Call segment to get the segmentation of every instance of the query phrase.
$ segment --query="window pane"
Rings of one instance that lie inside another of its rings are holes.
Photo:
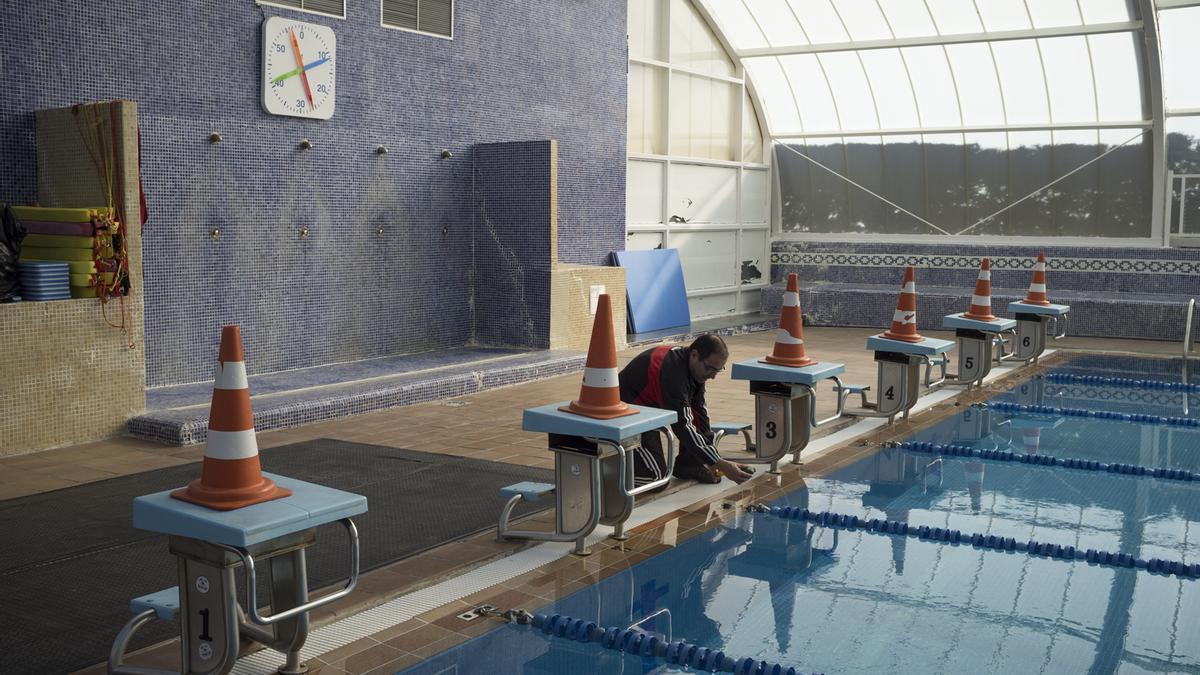
[[[769,43],[776,46],[785,45],[806,45],[807,41],[804,32],[798,23],[795,16],[787,4],[778,0],[747,0],[746,4],[750,7]],[[739,5],[739,2],[716,2],[709,6],[734,5]]]
[[[963,124],[975,126],[1004,124],[1004,108],[992,54],[987,44],[973,43],[946,46],[947,51],[957,86],[963,117]]]
[[[875,98],[880,118],[880,127],[885,129],[914,128],[919,127],[916,102],[909,77],[898,50],[893,49],[863,50],[861,55]]]
[[[671,74],[670,137],[669,154],[725,160],[732,160],[735,108],[734,84],[701,76],[676,71]]]
[[[1068,26],[1079,26],[1082,22],[1076,0],[1031,0],[1027,5],[1032,18],[1034,27],[1038,28]]]
[[[781,57],[779,59],[791,83],[793,91],[797,92],[797,103],[805,132],[840,131],[840,124],[838,118],[825,76],[815,55],[808,54]]]
[[[1200,107],[1200,86],[1197,86],[1196,67],[1200,62],[1200,42],[1197,38],[1200,33],[1200,6],[1159,12],[1160,43],[1162,51],[1166,103],[1169,108],[1187,108]]]
[[[965,234],[977,235],[989,231],[1004,230],[1008,216],[1004,213],[993,215],[1009,203],[1008,139],[1005,133],[986,133],[964,134],[965,152],[965,207],[967,219],[962,229],[970,228]]]
[[[1075,171],[1052,187],[1051,204],[1054,231],[1059,234],[1081,236],[1096,230],[1099,169],[1098,162],[1084,167],[1087,162],[1096,158],[1101,151],[1096,130],[1080,131],[1053,131],[1053,175],[1058,178]]]
[[[628,148],[630,152],[652,154],[666,154],[665,121],[666,70],[662,68],[631,63],[629,67],[628,94]]]
[[[985,30],[991,32],[1027,29],[1031,27],[1024,0],[986,0],[974,3],[978,9],[981,16]]]
[[[738,172],[737,168],[673,163],[669,170],[668,218],[670,222],[683,223],[737,223],[737,188]]]
[[[920,136],[890,136],[884,138],[883,154],[884,160],[884,190],[879,192],[893,203],[918,216],[925,217],[925,155]],[[936,232],[910,214],[885,203],[886,221],[877,232],[891,234],[932,234]]]
[[[1181,200],[1183,206],[1183,232],[1190,234],[1200,234],[1200,117],[1176,117],[1167,119],[1167,161],[1169,169],[1177,174],[1189,174],[1186,185],[1186,199],[1180,200],[1183,189],[1182,179],[1176,179],[1172,184],[1173,202],[1170,217],[1171,230],[1174,234],[1180,232],[1180,212]]]
[[[768,128],[775,132],[782,130],[798,131],[802,129],[801,121],[796,106],[796,102],[790,85],[776,56],[760,58],[746,59],[743,63],[749,80],[753,83],[759,99],[764,108]]]
[[[760,48],[770,46],[752,17],[742,2],[718,2],[708,4],[714,15],[715,19],[734,49]],[[631,6],[639,4],[641,0],[630,0]]]
[[[965,160],[962,133],[949,134],[928,134],[923,136],[925,162],[926,202],[924,217],[935,225],[952,233],[962,229],[967,215],[965,205]],[[933,233],[933,229],[926,232]]]
[[[740,218],[742,223],[768,223],[768,207],[770,195],[769,174],[768,170],[753,170],[747,169],[742,174],[741,211]]]
[[[1047,131],[1009,132],[1009,203],[1014,202],[1043,187],[1057,176],[1052,175],[1052,150],[1051,133]],[[979,234],[998,234],[1011,236],[1026,235],[1041,236],[1057,234],[1052,231],[1052,216],[1050,207],[1051,191],[1044,189],[1006,211],[1007,221],[1004,228],[993,228],[986,225],[981,226]]]
[[[633,224],[651,224],[663,222],[662,209],[662,192],[664,183],[663,178],[665,164],[661,162],[652,162],[629,160],[627,167],[627,197],[626,202],[627,222]]]
[[[741,232],[740,249],[741,253],[739,281],[742,285],[767,283],[768,279],[769,268],[768,229],[760,230],[745,230]]]
[[[742,160],[748,162],[763,163],[763,137],[760,123],[747,91],[744,90],[742,118],[743,129],[742,142]]]
[[[882,141],[880,137],[859,137],[847,140],[845,147],[847,162],[847,176],[852,180],[878,194],[885,193],[883,177],[883,158]],[[847,219],[849,231],[863,233],[880,232],[886,221],[886,211],[891,208],[878,198],[855,186],[848,185],[848,212]]]
[[[781,223],[785,232],[846,232],[847,214],[847,184],[840,178],[816,166],[799,155],[804,155],[820,163],[839,174],[845,174],[845,154],[841,139],[810,139],[807,144],[777,145],[777,166],[780,172],[781,198]]]
[[[1057,122],[1073,122],[1096,121],[1097,117],[1095,103],[1094,85],[1086,40],[1084,35],[1050,39],[1043,39],[1039,41],[1049,87],[1052,121]]]
[[[1100,121],[1118,121],[1147,119],[1144,111],[1139,60],[1133,32],[1088,36],[1095,73]]]
[[[650,250],[662,247],[663,234],[659,232],[629,232],[626,236],[626,250]]]
[[[671,232],[669,236],[670,247],[678,249],[686,287],[689,291],[732,286],[736,285],[735,274],[735,256],[737,237],[737,231],[705,231],[703,232]]]
[[[629,0],[628,7],[629,41],[629,57],[666,61],[663,24],[665,20],[665,0]]]
[[[1151,145],[1149,132],[1141,132],[1137,129],[1106,129],[1099,132],[1103,152],[1132,138],[1137,138],[1097,162],[1100,182],[1095,235],[1114,237],[1150,237],[1150,218],[1151,198],[1160,198],[1151,194]]]
[[[1079,0],[1085,23],[1090,24],[1129,21],[1138,15],[1132,5],[1135,0]]]
[[[723,48],[702,17],[689,0],[673,0],[671,7],[671,63],[712,74],[724,76],[732,76],[734,72],[733,65]]]
[[[921,118],[921,127],[944,126],[959,126],[961,122],[954,82],[942,47],[938,46],[906,48],[902,50],[908,65],[908,70],[913,79],[915,93]]]
[[[930,14],[927,10],[923,0],[878,0],[885,14],[892,31],[897,38],[919,37],[936,35],[937,31]]]
[[[964,2],[964,0],[927,0],[928,7],[932,13],[940,34],[954,34],[982,32],[983,28],[973,2]]]
[[[875,112],[875,103],[856,52],[837,52],[818,55],[832,89],[843,130],[872,130],[880,128]]]
[[[1029,40],[995,42],[991,45],[999,70],[1008,124],[1036,124],[1049,122],[1049,112],[1041,61],[1034,40]]]
[[[828,0],[787,0],[792,8],[808,35],[809,41],[814,44],[849,41],[849,36],[844,28],[840,19]]]
[[[892,35],[887,23],[875,0],[837,0],[836,4],[839,15],[853,41],[864,41],[890,39]]]

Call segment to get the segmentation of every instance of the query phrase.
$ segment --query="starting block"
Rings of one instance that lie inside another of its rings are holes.
[[[754,442],[750,435],[752,425],[748,423],[719,423],[710,425],[714,435],[713,445],[716,447],[724,436],[738,433],[742,434],[745,440],[745,449],[749,452],[754,452],[755,446]]]
[[[927,337],[914,343],[878,336],[868,337],[867,348],[875,352],[874,360],[878,363],[876,402],[867,402],[866,392],[869,386],[840,387],[839,397],[859,392],[863,404],[861,408],[844,409],[845,414],[864,417],[878,417],[887,418],[890,424],[899,413],[906,419],[909,412],[919,398],[921,386],[920,368],[923,363],[926,367],[925,386],[931,388],[941,385],[945,378],[932,382],[930,376],[933,364],[930,358],[945,354],[954,348],[954,342]]]
[[[1013,332],[1017,325],[1016,320],[997,317],[990,321],[985,321],[967,318],[960,313],[944,316],[943,327],[955,329],[958,348],[958,371],[955,375],[946,373],[948,357],[944,356],[938,364],[942,370],[942,380],[947,384],[964,385],[968,388],[975,386],[982,386],[983,379],[989,374],[996,357],[996,344],[1000,345],[1002,359],[1004,340],[1001,334]],[[930,374],[927,370],[927,387]]]
[[[751,459],[739,458],[733,461],[748,464],[769,464],[771,473],[778,473],[778,462],[791,451],[793,463],[799,463],[799,456],[809,441],[812,428],[829,423],[841,417],[843,409],[844,387],[837,376],[845,370],[843,363],[819,363],[797,368],[751,360],[735,363],[732,368],[731,377],[736,380],[749,380],[750,393],[755,396],[756,417],[754,427],[757,436],[754,446],[755,457]],[[819,421],[815,419],[816,400],[815,385],[822,380],[832,380],[836,383],[837,399],[837,412],[832,417]]]
[[[502,493],[510,497],[500,514],[497,532],[498,539],[521,539],[545,541],[575,542],[575,555],[589,555],[585,540],[599,524],[614,526],[614,539],[626,539],[623,528],[634,507],[637,495],[665,486],[670,481],[676,452],[675,441],[669,427],[678,420],[675,412],[661,409],[630,405],[638,413],[606,420],[587,417],[562,411],[565,402],[524,410],[522,428],[527,431],[548,433],[549,448],[555,455],[555,484],[522,482],[502,489]],[[666,436],[667,467],[663,478],[635,488],[632,449],[640,445],[641,434],[655,431]],[[521,531],[510,529],[511,511],[522,501],[533,501],[552,493],[556,498],[556,522],[554,532]]]
[[[1008,311],[1015,315],[1017,325],[1016,341],[1011,354],[1005,357],[1024,362],[1036,362],[1045,350],[1047,342],[1048,326],[1053,325],[1052,339],[1059,340],[1067,335],[1067,321],[1070,306],[1056,304],[1038,305],[1017,301],[1009,304]]]

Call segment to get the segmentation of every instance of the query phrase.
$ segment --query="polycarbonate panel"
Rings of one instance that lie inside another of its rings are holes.
[[[1159,12],[1159,36],[1163,62],[1163,73],[1166,104],[1168,108],[1195,108],[1200,106],[1200,80],[1197,76],[1197,66],[1200,61],[1200,6]]]
[[[663,222],[662,209],[664,163],[630,160],[627,165],[627,183],[626,204],[627,222],[633,224],[654,224]]]
[[[966,184],[965,175],[965,157],[962,133],[948,134],[927,134],[923,136],[925,163],[925,204],[923,217],[944,230],[952,232],[962,228],[967,215],[965,203]]]
[[[899,135],[885,137],[883,147],[883,188],[877,192],[905,210],[925,218],[926,154],[920,136],[908,136]],[[885,221],[857,231],[863,234],[938,234],[935,230],[911,215],[884,203]],[[864,194],[864,198],[877,199]]]
[[[628,88],[628,117],[627,121],[628,147],[630,152],[649,154],[667,154],[664,125],[667,70],[658,67],[632,63],[629,65]]]
[[[733,48],[737,50],[766,47],[771,45],[764,36],[746,6],[740,0],[730,1],[709,2],[708,6],[713,13],[714,19],[721,29]],[[632,4],[639,0],[630,0]]]
[[[1078,26],[1082,23],[1077,0],[1035,0],[1027,4],[1034,28],[1041,28],[1071,26]]]
[[[1099,162],[1083,166],[1100,155],[1101,149],[1098,144],[1098,133],[1094,130],[1054,131],[1053,136],[1052,176],[1065,177],[1052,188],[1051,205],[1053,228],[1056,234],[1071,234],[1095,231],[1099,215],[1096,208],[1098,196]]]
[[[765,34],[768,43],[775,46],[788,45],[804,45],[808,43],[807,37],[788,4],[781,0],[746,0],[745,5],[751,8],[761,30]],[[734,0],[726,2],[717,2],[713,5],[737,5],[741,4],[739,0]]]
[[[1118,121],[1147,119],[1143,104],[1143,90],[1134,33],[1115,33],[1088,36],[1096,79],[1097,95],[1100,121]]]
[[[902,50],[913,82],[922,127],[941,126],[958,126],[962,123],[958,105],[955,83],[944,52],[941,46],[906,48]]]
[[[762,128],[754,108],[750,100],[748,91],[743,89],[742,124],[742,161],[758,163],[763,163],[763,139]]]
[[[861,57],[878,109],[880,128],[914,128],[919,126],[920,120],[917,110],[917,105],[908,73],[899,51],[894,49],[868,50],[860,52]]]
[[[978,43],[946,45],[947,53],[958,90],[964,125],[972,126],[999,125],[1004,124],[1004,107],[994,60],[988,44]]]
[[[702,17],[689,0],[672,0],[670,9],[671,13],[670,40],[670,60],[672,64],[687,67],[706,73],[723,76],[732,76],[734,72],[733,64],[721,45]]]
[[[668,206],[669,222],[676,223],[700,224],[707,223],[737,223],[737,192],[738,170],[732,167],[726,167],[673,163],[670,168],[668,178],[669,188]]]
[[[1191,116],[1187,117],[1174,117],[1166,119],[1167,143],[1167,165],[1169,169],[1177,173],[1189,173],[1200,174],[1200,116]],[[1200,227],[1200,220],[1196,223]]]
[[[1078,0],[1083,16],[1084,22],[1088,24],[1107,23],[1129,21],[1136,17],[1137,13],[1134,7],[1135,0]]]
[[[768,282],[769,266],[769,230],[765,229],[758,230],[742,230],[740,237],[740,266],[739,281],[741,285],[754,284],[762,284]]]
[[[980,13],[985,31],[990,32],[1022,30],[1031,28],[1029,16],[1026,9],[1024,0],[983,0],[974,3]]]
[[[983,28],[974,2],[969,2],[965,0],[925,0],[940,35],[983,32]]]
[[[742,174],[741,203],[740,223],[767,223],[770,195],[769,174],[768,170],[757,170],[745,169]]]
[[[1049,111],[1041,60],[1038,53],[1036,42],[1031,40],[993,42],[991,46],[998,67],[1008,124],[1043,124],[1049,122]]]
[[[852,41],[884,40],[893,37],[892,33],[884,16],[875,0],[836,0],[836,9]]]
[[[734,106],[738,99],[736,93],[740,86],[724,81],[678,71],[671,73],[670,140],[669,153],[673,155],[711,159],[732,160],[736,127],[734,123],[736,110]]]
[[[764,109],[768,129],[779,130],[779,129],[798,130],[803,128],[797,107],[797,103],[790,84],[777,57],[744,59],[743,64],[749,80],[754,83],[757,95]]]
[[[1049,91],[1051,119],[1055,122],[1093,122],[1097,120],[1095,93],[1087,42],[1083,35],[1039,40]]]
[[[626,236],[626,250],[652,250],[662,247],[663,233],[659,232],[629,232]]]
[[[1149,237],[1151,233],[1150,215],[1152,199],[1162,199],[1159,195],[1152,194],[1151,183],[1152,144],[1150,130],[1126,129],[1106,129],[1098,131],[1103,152],[1129,140],[1134,139],[1097,162],[1099,169],[1098,211],[1099,217],[1094,234],[1098,236],[1119,237]]]
[[[929,12],[923,0],[879,0],[879,4],[885,15],[894,37],[899,38],[923,37],[937,34],[937,29]]]
[[[1007,214],[997,212],[1009,203],[1008,138],[1004,132],[964,134],[964,162],[965,166],[964,191],[965,218],[961,227],[952,231],[973,235],[979,234],[980,228],[1002,229],[1006,225]]]
[[[832,89],[838,112],[842,130],[866,130],[879,128],[879,121],[876,115],[874,99],[856,52],[837,52],[817,55]]]
[[[688,301],[690,314],[693,320],[702,318],[732,314],[736,311],[737,292],[712,295],[689,297]]]
[[[796,95],[796,102],[804,131],[808,132],[841,131],[837,110],[831,97],[828,83],[816,55],[808,54],[780,57],[779,59]]]
[[[787,0],[806,32],[809,40],[813,44],[818,44],[850,41],[850,38],[838,14],[834,9],[829,0]]]
[[[736,260],[735,256],[737,236],[737,231],[704,231],[702,232],[671,232],[668,237],[669,247],[678,249],[683,271],[686,288],[691,291],[732,286],[737,284],[735,277]]]
[[[666,0],[628,0],[629,54],[631,58],[643,58],[661,61],[666,61],[666,49],[663,26],[665,21]]]
[[[886,193],[883,175],[884,165],[882,138],[876,137],[856,137],[847,139],[844,148],[846,159],[846,175],[860,185],[878,194]],[[886,219],[886,211],[889,207],[882,201],[856,186],[847,185],[847,221],[850,232],[868,232],[877,230]]]
[[[1056,177],[1052,171],[1052,140],[1050,131],[1009,132],[1009,201],[1014,202],[1044,187]],[[1017,204],[1006,212],[1007,218],[1004,228],[982,225],[976,233],[982,235],[993,234],[1009,236],[1045,236],[1059,234],[1052,231],[1052,217],[1050,203],[1053,193],[1053,189],[1044,189]]]

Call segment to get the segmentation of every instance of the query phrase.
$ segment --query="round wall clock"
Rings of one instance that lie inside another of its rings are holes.
[[[329,119],[334,112],[335,96],[336,38],[331,28],[282,17],[270,17],[263,22],[262,95],[263,106],[267,113],[318,119]]]

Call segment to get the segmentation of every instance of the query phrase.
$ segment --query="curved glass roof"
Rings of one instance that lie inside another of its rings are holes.
[[[1133,0],[704,0],[704,4],[740,59],[761,102],[769,134],[774,138],[981,131],[1008,129],[1061,129],[1134,128],[1151,126],[1138,41],[1143,26]]]

